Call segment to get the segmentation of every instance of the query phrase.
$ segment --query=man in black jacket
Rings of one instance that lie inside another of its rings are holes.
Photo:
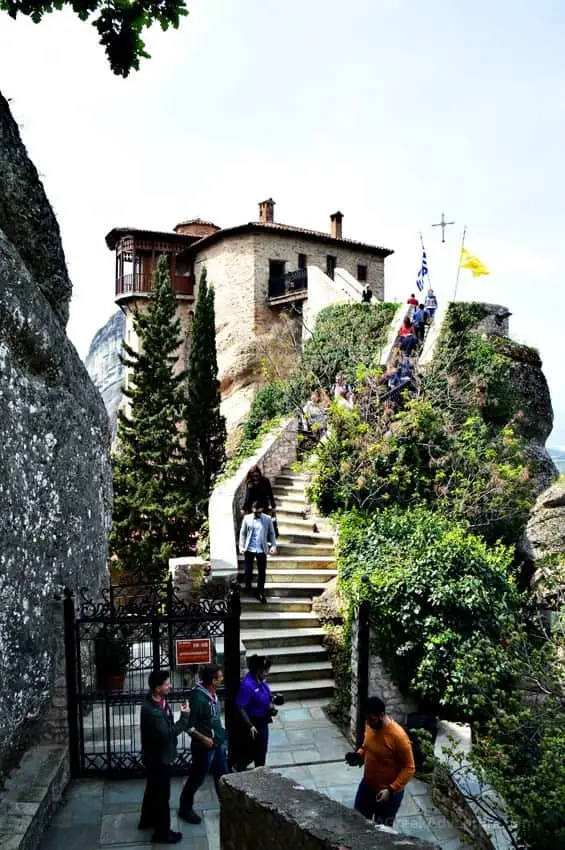
[[[157,843],[174,844],[181,841],[182,833],[171,830],[169,805],[171,766],[176,758],[177,738],[182,731],[188,731],[187,722],[190,710],[187,704],[182,705],[180,719],[174,724],[172,712],[166,700],[171,685],[168,671],[153,671],[148,677],[149,691],[141,708],[141,740],[143,760],[147,770],[147,778],[139,826],[140,830],[154,828],[152,841]]]

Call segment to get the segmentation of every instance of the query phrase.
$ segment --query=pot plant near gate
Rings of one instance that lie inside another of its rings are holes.
[[[131,649],[121,629],[107,628],[101,630],[95,638],[95,659],[97,686],[98,690],[115,691],[122,691],[131,655]]]

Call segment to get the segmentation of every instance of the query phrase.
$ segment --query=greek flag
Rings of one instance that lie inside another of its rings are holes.
[[[428,275],[428,269],[426,253],[423,248],[421,266],[418,273],[416,284],[419,291],[422,292],[424,289],[426,279]]]

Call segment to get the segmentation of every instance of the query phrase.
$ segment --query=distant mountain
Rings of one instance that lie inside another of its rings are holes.
[[[565,473],[565,447],[552,447],[548,446],[547,449],[548,452],[560,473]]]
[[[121,401],[121,388],[124,380],[125,370],[119,359],[125,332],[125,316],[119,309],[95,335],[91,343],[85,362],[86,368],[91,378],[101,394],[110,420],[112,431],[112,440],[115,436],[117,424],[117,411]]]

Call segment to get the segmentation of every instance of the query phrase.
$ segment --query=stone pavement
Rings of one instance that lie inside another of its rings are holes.
[[[307,788],[319,791],[351,807],[362,771],[344,764],[344,755],[350,746],[339,730],[326,717],[322,707],[325,699],[289,703],[281,708],[271,728],[268,765]],[[150,846],[151,832],[140,832],[137,827],[144,784],[143,780],[120,780],[89,779],[72,782],[62,807],[42,842],[40,850],[137,850]],[[435,843],[444,850],[463,850],[464,846],[454,829],[431,802],[427,784],[414,779],[409,785],[394,826],[400,831]],[[202,825],[194,826],[177,821],[175,812],[183,777],[173,778],[171,799],[172,827],[183,832],[183,840],[178,846],[180,850],[219,850],[219,809],[212,782],[209,778],[196,797],[195,808],[204,815]]]

